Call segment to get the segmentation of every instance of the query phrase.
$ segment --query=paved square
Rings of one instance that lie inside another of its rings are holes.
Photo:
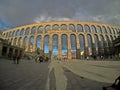
[[[13,61],[1,59],[0,62],[0,90],[102,90],[102,87],[111,85],[114,81],[120,74],[120,61],[92,61],[80,60],[62,61],[52,60],[51,62],[45,63],[41,63],[37,62],[37,63],[33,60],[22,60],[21,59],[20,64],[13,64]]]

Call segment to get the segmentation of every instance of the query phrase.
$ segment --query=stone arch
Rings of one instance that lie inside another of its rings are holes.
[[[97,33],[95,25],[92,25],[91,28],[93,33]]]
[[[115,34],[115,31],[113,27],[112,26],[113,34]]]
[[[12,31],[9,32],[9,37],[13,36],[12,35]]]
[[[76,29],[74,24],[69,24],[69,30],[73,30],[71,31],[76,32]]]
[[[114,39],[112,35],[110,35],[110,40],[113,41]]]
[[[34,36],[30,36],[29,43],[29,49],[31,53],[33,51],[34,41]]]
[[[43,26],[41,24],[38,28],[38,33],[43,33]]]
[[[36,26],[33,26],[31,30],[31,34],[36,34]]]
[[[9,33],[7,31],[6,35],[6,39],[8,37]]]
[[[19,36],[19,29],[18,29],[15,34],[15,36]]]
[[[85,51],[84,53],[85,49],[85,38],[83,34],[79,34],[79,38],[80,48],[80,54],[81,52],[80,56],[81,54],[81,58],[82,60],[84,55]]]
[[[86,34],[87,33],[91,32],[90,31],[90,29],[89,25],[85,24],[84,26]]]
[[[27,27],[25,31],[25,35],[29,35],[30,31],[30,27]]]
[[[109,47],[110,41],[109,37],[108,36],[107,34],[106,37],[106,46]]]
[[[26,51],[28,47],[27,45],[29,41],[28,42],[28,37],[26,35],[23,39],[23,46],[24,44],[23,48],[24,46],[25,50]]]
[[[15,35],[15,31],[12,32],[12,37],[16,36]]]
[[[19,37],[18,40],[18,46],[21,47],[22,45],[22,37]]]
[[[57,56],[58,54],[58,35],[56,34],[55,33],[52,37],[52,55]]]
[[[71,50],[72,58],[75,59],[76,57],[76,47],[77,49],[76,44],[77,46],[76,41],[76,35],[74,34],[70,34],[71,46]]]
[[[67,25],[66,24],[62,24],[61,26],[61,30],[67,30]]]
[[[103,34],[107,34],[106,27],[104,26],[102,26],[102,30]]]
[[[112,34],[110,27],[109,26],[107,27],[109,34]]]
[[[22,28],[20,32],[20,36],[23,36],[24,34],[24,28]]]
[[[50,25],[46,25],[45,28],[45,33],[46,33],[50,30],[51,26]]]
[[[13,45],[17,45],[17,38],[14,38],[14,40]]]
[[[87,38],[88,46],[88,50],[86,51],[88,51],[87,55],[92,55],[92,38],[90,34],[87,34]]]
[[[49,35],[45,35],[44,38],[44,53],[49,53]]]
[[[101,26],[98,25],[97,27],[98,33],[102,33],[102,31]]]
[[[52,30],[59,30],[59,25],[58,24],[54,24],[52,27]]]
[[[37,44],[36,45],[37,49],[40,49],[41,45],[41,35],[38,35],[37,38]]]
[[[62,50],[62,55],[67,56],[68,54],[68,38],[67,34],[62,34],[61,37]]]
[[[99,42],[98,35],[96,34],[94,34],[94,38],[95,42],[94,44],[96,55],[98,54],[98,50],[99,44],[98,46]],[[94,51],[93,50],[93,52],[94,52]]]
[[[77,32],[83,32],[83,26],[81,24],[77,24]]]
[[[98,51],[99,56],[103,55],[102,56],[105,54],[104,53],[104,40],[105,42],[103,35],[100,35],[100,38]]]

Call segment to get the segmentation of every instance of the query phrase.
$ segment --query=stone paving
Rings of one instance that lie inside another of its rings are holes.
[[[0,59],[0,90],[102,90],[102,87],[111,85],[114,81],[120,74],[120,61],[92,61],[80,60],[62,61],[52,60],[51,62],[45,63],[41,63],[37,62],[37,63],[33,60],[22,60],[21,59],[20,64],[13,64],[13,61],[8,60]]]

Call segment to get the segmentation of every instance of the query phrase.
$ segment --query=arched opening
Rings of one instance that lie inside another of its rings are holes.
[[[61,30],[67,30],[67,25],[66,24],[62,24],[61,26]]]
[[[21,36],[18,40],[18,46],[21,47],[22,45],[22,38]]]
[[[26,36],[23,41],[23,46],[25,49],[26,52],[28,40],[28,37]]]
[[[63,34],[61,38],[62,50],[62,57],[64,57],[68,58],[68,40],[66,39],[68,39],[66,34]]]
[[[87,51],[86,54],[87,52],[87,55],[91,56],[92,54],[92,40],[91,35],[88,34],[87,37],[88,47],[86,47]]]
[[[103,34],[106,34],[107,32],[105,26],[103,26],[102,29]]]
[[[21,37],[24,33],[24,27],[20,32],[20,35]]]
[[[53,51],[52,49],[52,54],[54,57],[55,59],[57,57],[58,53],[58,35],[53,35],[52,40],[52,47]]]
[[[53,25],[52,29],[54,30],[58,30],[59,29],[59,25],[55,24],[56,25]]]
[[[16,45],[17,39],[16,37],[14,40],[13,46],[14,45]]]
[[[95,33],[94,38],[95,43],[93,43],[93,51],[92,49],[94,59],[96,59],[96,57],[98,54],[98,44],[99,42],[98,37]]]
[[[45,28],[45,33],[47,33],[50,29],[50,25],[46,25]]]
[[[87,33],[90,32],[90,27],[88,25],[84,25],[85,29],[86,34]]]
[[[72,59],[76,59],[76,36],[73,34],[70,35],[71,45],[71,51]]]
[[[37,44],[36,45],[37,49],[40,49],[41,45],[41,38],[40,34],[37,38]]]
[[[30,28],[28,27],[25,32],[25,35],[29,35],[30,32]]]
[[[38,33],[42,33],[43,31],[43,26],[39,26],[38,29]]]
[[[83,32],[83,28],[81,24],[77,24],[77,31],[79,32]]]
[[[15,31],[12,32],[12,37],[14,37],[15,33]]]
[[[36,26],[32,27],[31,32],[31,34],[35,34],[36,32],[36,27],[34,27]]]
[[[69,30],[73,30],[71,31],[76,32],[75,26],[72,24],[69,25]]]
[[[99,33],[102,33],[101,27],[99,26],[97,26],[97,29]]]
[[[97,33],[96,28],[93,24],[92,27],[91,25],[92,31],[93,33]]]
[[[29,48],[30,52],[34,52],[33,51],[34,40],[34,36],[31,36],[30,39]]]
[[[44,38],[44,54],[48,55],[49,53],[49,35],[46,35]]]
[[[19,36],[19,30],[17,30],[15,36]]]
[[[80,55],[81,59],[84,59],[84,57],[85,51],[84,53],[85,47],[85,40],[83,35],[81,33],[79,36],[80,49]]]

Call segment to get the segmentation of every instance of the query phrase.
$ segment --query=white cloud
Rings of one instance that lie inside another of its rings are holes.
[[[40,15],[34,19],[34,22],[37,23],[43,22],[54,21],[70,21],[71,19],[70,18],[62,17],[51,17],[46,14],[41,14],[43,15]]]

